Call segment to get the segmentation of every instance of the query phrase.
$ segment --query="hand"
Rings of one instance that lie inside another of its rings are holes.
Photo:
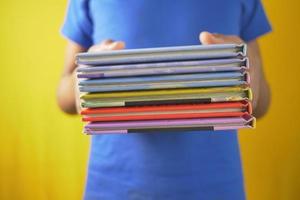
[[[104,51],[117,50],[124,49],[125,47],[125,43],[121,41],[105,40],[99,44],[93,46],[87,51],[90,52],[99,52]],[[73,75],[73,76],[75,83],[75,92],[76,110],[79,115],[81,111],[82,110],[80,100],[80,93],[78,89],[78,79],[76,75],[76,70],[74,70]]]
[[[259,50],[259,46],[255,39],[252,41],[247,43],[247,55],[249,59],[250,65],[250,76],[251,80],[250,85],[253,95],[252,106],[253,104],[253,112],[256,117],[260,117],[264,115],[269,107],[270,101],[270,90],[267,82],[265,79],[263,71],[262,66],[261,58]],[[229,35],[215,34],[207,32],[202,32],[199,36],[201,43],[205,45],[212,44],[223,44],[230,43],[239,44],[246,43],[240,37],[233,35]]]

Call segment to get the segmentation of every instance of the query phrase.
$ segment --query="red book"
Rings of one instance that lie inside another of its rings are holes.
[[[102,122],[107,121],[120,121],[143,120],[170,119],[186,119],[197,118],[220,117],[239,117],[245,114],[251,114],[252,110],[251,103],[244,101],[242,102],[230,102],[220,103],[198,104],[165,105],[146,106],[132,107],[118,107],[106,108],[86,109],[81,112],[83,116],[83,121],[95,122],[96,121]]]

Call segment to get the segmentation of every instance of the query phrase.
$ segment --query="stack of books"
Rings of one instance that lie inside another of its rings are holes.
[[[145,133],[176,132],[192,130],[228,130],[244,128],[250,128],[255,126],[255,119],[252,115],[251,102],[252,95],[249,86],[250,81],[248,60],[246,56],[246,45],[224,44],[226,45],[205,45],[157,48],[137,49],[81,53],[77,55],[76,62],[80,65],[77,69],[78,85],[81,96],[82,116],[84,122],[88,122],[84,128],[84,132],[88,134],[131,133]]]

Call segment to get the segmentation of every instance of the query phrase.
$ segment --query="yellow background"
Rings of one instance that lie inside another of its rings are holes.
[[[60,36],[58,31],[62,23],[66,6],[66,0],[30,0],[24,1],[10,0],[1,2],[0,11],[0,85],[1,89],[0,110],[0,199],[64,199],[81,199],[83,192],[88,154],[89,137],[81,134],[82,126],[78,117],[71,117],[64,114],[57,108],[55,100],[55,91],[63,63],[65,40]],[[267,116],[258,122],[257,130],[241,131],[240,136],[248,200],[283,200],[300,199],[300,105],[299,77],[300,71],[300,26],[299,1],[295,0],[282,1],[276,0],[269,1],[265,0],[264,4],[274,29],[273,33],[261,39],[262,53],[264,58],[265,70],[273,92],[273,99],[271,109]]]

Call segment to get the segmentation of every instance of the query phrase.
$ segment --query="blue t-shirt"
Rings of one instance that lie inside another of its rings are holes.
[[[171,199],[241,200],[245,198],[239,148],[236,131],[193,131],[178,133],[162,133],[150,134],[140,133],[124,135],[120,134],[114,134],[92,136],[92,140],[85,195],[85,199],[106,199],[121,200],[132,199],[162,200]],[[137,48],[199,44],[198,34],[202,31],[206,31],[239,36],[246,41],[250,41],[269,31],[270,27],[262,6],[260,0],[187,0],[183,1],[163,0],[71,0],[62,32],[67,38],[87,48],[106,39],[123,40],[126,44],[126,48]]]

